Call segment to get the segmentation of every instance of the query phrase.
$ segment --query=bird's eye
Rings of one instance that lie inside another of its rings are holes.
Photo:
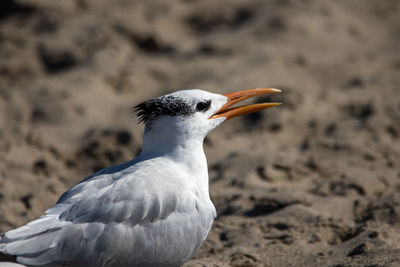
[[[203,111],[203,112],[209,109],[211,104],[211,102],[209,99],[208,101],[204,101],[200,102],[196,105],[196,110],[199,111]]]

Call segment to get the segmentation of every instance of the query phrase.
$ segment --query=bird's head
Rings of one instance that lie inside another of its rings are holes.
[[[145,123],[145,135],[158,136],[169,139],[197,139],[202,141],[207,134],[217,126],[224,121],[230,119],[239,115],[252,113],[260,110],[279,105],[281,103],[262,103],[235,107],[231,107],[235,104],[249,98],[261,95],[279,92],[281,91],[277,89],[267,88],[259,88],[240,91],[221,95],[212,93],[198,89],[178,91],[170,94],[150,99],[141,103],[134,107],[139,117],[139,122]]]

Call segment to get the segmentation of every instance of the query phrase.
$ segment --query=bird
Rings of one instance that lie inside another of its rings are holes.
[[[52,266],[127,267],[138,266],[143,267],[180,266],[191,259],[205,240],[217,215],[216,210],[210,198],[207,162],[203,147],[203,141],[212,130],[223,122],[240,115],[254,112],[279,105],[281,103],[261,103],[232,107],[238,102],[261,95],[280,92],[280,90],[272,88],[256,88],[221,94],[217,94],[198,89],[183,90],[150,99],[142,102],[133,108],[138,117],[138,121],[144,124],[143,142],[141,152],[137,157],[125,163],[104,168],[86,178],[63,193],[54,206],[50,207],[44,215],[23,226],[0,235],[0,259],[5,259],[12,266]]]

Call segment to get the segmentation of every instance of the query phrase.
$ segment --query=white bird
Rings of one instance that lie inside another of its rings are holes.
[[[208,172],[206,159],[203,149],[203,141],[207,134],[225,120],[244,114],[279,105],[279,103],[263,103],[231,108],[233,104],[257,95],[280,92],[278,89],[265,88],[247,90],[221,95],[199,90],[184,90],[148,100],[135,107],[140,121],[146,123],[141,154],[129,162],[105,168],[88,177],[65,192],[54,206],[47,210],[43,216],[21,227],[7,232],[0,237],[0,254],[19,263],[30,266],[87,266],[92,267],[107,266],[178,266],[191,259],[206,238],[216,215],[216,211],[209,195]]]

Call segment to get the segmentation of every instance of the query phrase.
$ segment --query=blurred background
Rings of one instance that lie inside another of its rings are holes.
[[[228,1],[178,0],[171,1],[151,0],[134,1],[124,0],[2,0],[0,4],[0,233],[19,226],[39,216],[54,203],[62,192],[97,169],[129,160],[139,152],[143,129],[129,109],[143,100],[181,89],[198,88],[217,93],[260,87],[278,87],[284,92],[255,100],[283,102],[282,106],[232,120],[213,131],[204,143],[209,164],[211,196],[219,215],[207,240],[195,258],[185,266],[398,266],[400,259],[400,2],[396,0],[296,0],[234,0]]]

